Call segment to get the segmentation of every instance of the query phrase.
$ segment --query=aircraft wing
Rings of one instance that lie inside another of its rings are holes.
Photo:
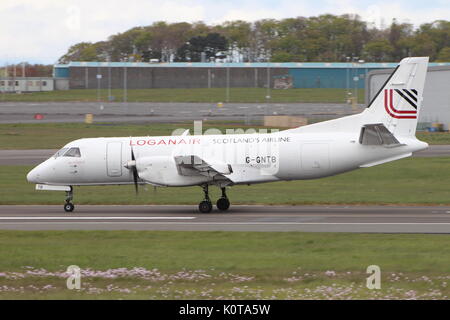
[[[188,155],[186,156],[175,156],[174,158],[180,175],[189,176],[201,175],[213,178],[213,180],[222,180],[230,182],[234,182],[226,176],[234,172],[233,171],[231,165],[223,163],[212,161],[207,161],[203,159],[196,155]]]

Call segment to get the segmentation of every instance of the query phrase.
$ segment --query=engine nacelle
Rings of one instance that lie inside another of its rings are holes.
[[[154,185],[167,186],[180,186],[191,185],[197,183],[201,183],[207,180],[207,178],[203,176],[186,177],[179,174],[178,168],[173,157],[167,156],[152,156],[150,157],[144,157],[136,159],[136,167],[140,178]]]

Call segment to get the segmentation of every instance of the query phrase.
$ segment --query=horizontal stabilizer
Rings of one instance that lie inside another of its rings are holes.
[[[399,155],[384,159],[372,162],[366,163],[362,165],[360,165],[360,168],[365,168],[374,166],[397,160],[399,160],[408,157],[412,155],[411,151],[410,153]]]

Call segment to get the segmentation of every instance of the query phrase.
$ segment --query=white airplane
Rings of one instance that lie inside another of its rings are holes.
[[[190,135],[186,133],[180,136],[98,138],[81,139],[68,143],[53,156],[29,172],[27,176],[28,181],[37,184],[36,189],[66,191],[65,212],[74,211],[73,198],[73,186],[109,185],[125,185],[134,184],[137,192],[138,184],[173,187],[190,186],[202,186],[205,198],[198,205],[201,213],[210,213],[213,207],[208,192],[208,186],[214,185],[222,189],[222,195],[216,204],[220,211],[226,211],[230,205],[225,188],[229,186],[291,180],[314,179],[330,176],[361,168],[369,167],[411,156],[412,152],[426,149],[429,144],[419,141],[415,136],[417,121],[422,102],[422,98],[429,57],[412,57],[403,59],[367,107],[362,113],[287,130],[263,134]]]

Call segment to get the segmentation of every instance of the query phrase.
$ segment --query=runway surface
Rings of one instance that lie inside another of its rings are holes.
[[[33,150],[0,150],[0,165],[36,165],[42,162],[50,157],[56,153],[57,149],[37,149]],[[432,145],[428,149],[418,152],[413,155],[415,157],[450,157],[450,145]]]
[[[450,207],[367,206],[233,206],[226,214],[215,211],[209,214],[200,214],[195,206],[106,206],[78,205],[73,213],[68,214],[64,212],[62,206],[39,206],[0,206],[0,229],[23,230],[170,230],[193,231],[283,231],[328,232],[397,233],[450,233]]]
[[[36,165],[42,162],[50,157],[56,153],[58,149],[33,149],[29,150],[0,150],[0,165]]]
[[[362,106],[353,109],[347,104],[315,103],[226,103],[220,108],[214,103],[125,103],[65,102],[28,103],[24,102],[0,102],[0,123],[83,122],[87,113],[94,114],[94,121],[107,122],[134,122],[139,123],[192,121],[204,119],[215,120],[257,120],[261,120],[263,116],[276,114],[283,115],[304,115],[312,118],[329,119],[360,112],[363,110]],[[44,115],[43,120],[35,120],[33,116],[38,113]]]

